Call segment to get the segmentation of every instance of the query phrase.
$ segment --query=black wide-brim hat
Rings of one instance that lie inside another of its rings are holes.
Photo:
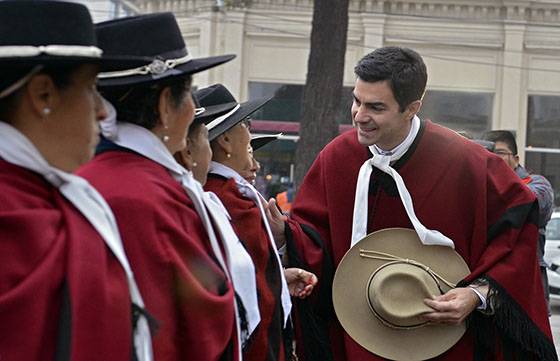
[[[150,58],[139,56],[112,56],[105,53],[103,47],[98,45],[94,26],[88,9],[83,4],[49,0],[5,0],[0,2],[0,67],[30,67],[40,65],[48,65],[99,64],[102,71],[112,71],[145,65],[150,62]]]
[[[198,106],[207,109],[211,109],[212,115],[206,114],[204,122],[208,129],[209,134],[208,136],[210,142],[240,122],[265,105],[265,104],[273,98],[262,98],[248,101],[240,104],[223,84],[215,84],[211,86],[200,90],[194,93]],[[218,107],[223,106],[223,108]]]
[[[274,141],[279,139],[282,134],[283,133],[279,133],[277,134],[271,135],[267,135],[253,136],[251,139],[250,143],[253,150],[254,151],[255,151]]]
[[[96,32],[99,43],[108,55],[127,55],[149,57],[154,60],[148,65],[122,71],[101,73],[99,77],[98,84],[101,88],[137,85],[154,83],[166,78],[197,73],[227,62],[233,59],[236,55],[228,55],[199,58],[193,58],[189,53],[176,20],[171,12],[136,16],[103,22],[96,25]]]

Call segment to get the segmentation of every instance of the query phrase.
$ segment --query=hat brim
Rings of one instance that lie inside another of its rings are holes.
[[[282,133],[280,133],[273,135],[257,136],[251,139],[250,143],[253,150],[254,151],[255,151],[276,140],[278,140]]]
[[[139,85],[145,85],[158,82],[162,80],[174,77],[194,74],[214,67],[230,61],[237,56],[232,54],[230,55],[226,55],[201,58],[196,58],[186,63],[177,65],[173,68],[168,70],[162,74],[158,75],[148,74],[141,74],[129,76],[109,78],[98,78],[98,88],[117,87]]]
[[[213,119],[227,113],[227,112],[232,110],[237,104],[237,102],[230,102],[228,103],[221,104],[205,107],[204,106],[205,111],[202,114],[195,116],[194,121],[196,123],[202,123],[207,124]]]
[[[367,350],[379,356],[393,360],[424,360],[436,357],[452,347],[462,337],[466,330],[464,323],[458,325],[442,324],[429,324],[422,327],[410,329],[397,329],[386,326],[373,314],[368,305],[366,291],[371,274],[381,266],[391,261],[359,257],[360,249],[374,250],[391,254],[421,262],[450,282],[457,283],[470,273],[468,267],[459,254],[449,247],[441,246],[426,246],[422,244],[414,230],[399,228],[379,230],[367,236],[352,247],[342,259],[337,269],[333,282],[333,304],[340,323],[351,338]]]
[[[211,141],[237,124],[268,103],[272,98],[263,98],[252,100],[242,103],[237,111],[215,127],[209,130],[209,141]]]
[[[36,65],[57,66],[67,66],[85,64],[95,64],[100,66],[100,71],[116,71],[139,67],[149,64],[152,59],[148,57],[138,57],[116,56],[96,58],[92,57],[40,55],[33,57],[12,57],[0,58],[0,66],[31,67]]]

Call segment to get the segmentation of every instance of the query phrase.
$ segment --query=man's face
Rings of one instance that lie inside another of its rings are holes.
[[[511,150],[505,142],[497,141],[495,144],[494,153],[501,157],[508,165],[513,170],[517,167],[519,163],[519,159],[518,155],[514,155]]]
[[[384,150],[391,150],[402,142],[406,137],[410,130],[412,117],[420,107],[420,101],[412,103],[403,113],[399,112],[399,106],[387,81],[369,82],[364,81],[358,78],[353,91],[353,96],[354,100],[351,109],[353,122],[357,128],[358,140],[364,146],[376,145]]]

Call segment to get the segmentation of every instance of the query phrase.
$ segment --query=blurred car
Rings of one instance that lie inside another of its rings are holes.
[[[551,219],[547,225],[546,230],[546,239],[544,259],[549,266],[547,272],[549,284],[550,296],[551,298],[560,300],[560,211],[554,211]]]

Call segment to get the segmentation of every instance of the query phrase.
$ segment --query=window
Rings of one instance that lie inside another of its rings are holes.
[[[546,227],[546,239],[549,240],[560,240],[560,218],[552,218],[549,222]]]
[[[529,95],[528,102],[527,129],[525,166],[531,172],[545,176],[551,183],[555,191],[555,205],[560,204],[560,96]]]
[[[560,149],[560,96],[549,96],[531,95],[528,99],[528,114],[527,137],[527,146],[532,147],[553,148]]]
[[[489,93],[482,93],[428,90],[425,95],[419,116],[423,119],[429,119],[436,123],[440,124],[456,131],[466,131],[471,134],[474,138],[480,137],[484,132],[490,129],[492,114],[493,94]]]
[[[303,85],[257,82],[249,82],[249,99],[253,99],[273,96],[274,98],[252,116],[252,118],[262,120],[289,121],[299,121],[301,117],[303,92]],[[350,111],[352,103],[352,93],[353,87],[344,87],[339,108],[339,124],[351,124],[351,115]]]

